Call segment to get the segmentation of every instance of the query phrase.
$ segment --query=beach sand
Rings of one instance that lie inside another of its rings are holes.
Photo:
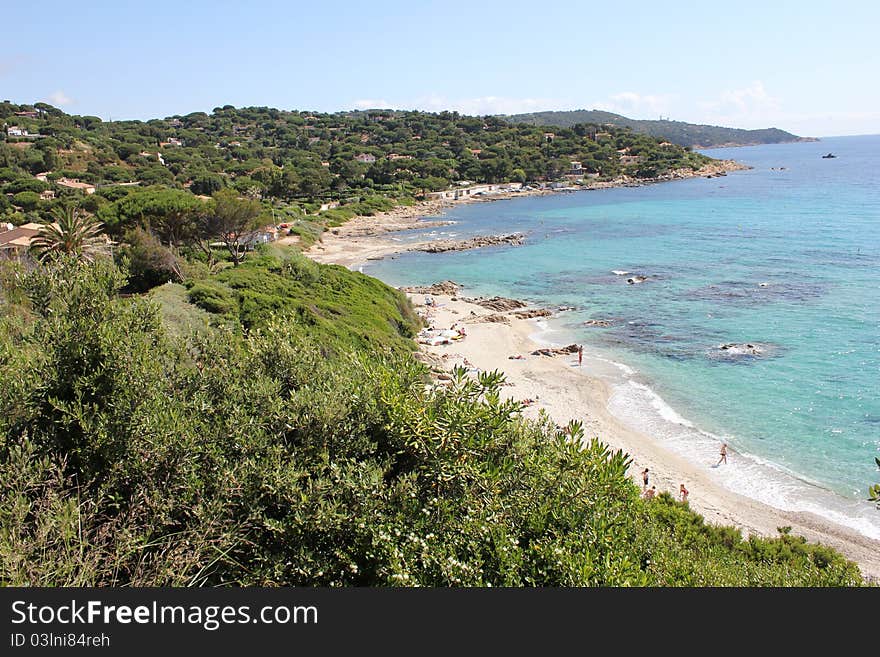
[[[684,483],[689,492],[689,505],[710,523],[736,526],[745,535],[778,536],[777,527],[791,526],[793,533],[834,548],[859,565],[865,577],[880,582],[880,544],[848,528],[836,525],[816,515],[779,510],[728,490],[713,480],[713,463],[697,465],[666,449],[648,436],[626,426],[607,411],[609,387],[602,379],[589,376],[591,357],[586,349],[583,367],[578,367],[577,353],[549,357],[529,355],[533,351],[547,346],[533,341],[529,336],[539,330],[533,319],[517,319],[508,311],[509,323],[479,321],[480,317],[499,313],[462,299],[443,295],[431,295],[437,306],[425,308],[425,294],[408,294],[418,309],[429,314],[429,323],[439,329],[448,329],[454,324],[465,327],[466,337],[448,345],[420,346],[429,359],[448,370],[458,364],[482,370],[502,370],[511,385],[501,387],[503,396],[520,400],[530,398],[536,401],[522,410],[526,417],[536,417],[542,409],[560,426],[572,419],[583,421],[586,441],[596,436],[604,442],[629,454],[632,460],[629,472],[641,488],[641,470],[649,468],[651,485],[656,485],[658,492],[667,491],[678,499],[679,484]],[[737,455],[729,452],[727,467],[736,468]],[[524,355],[524,360],[511,360],[509,355]]]
[[[745,535],[778,536],[777,528],[790,526],[793,533],[834,548],[858,564],[867,580],[880,584],[880,543],[811,513],[783,511],[733,492],[713,479],[715,462],[698,465],[665,448],[661,443],[623,423],[608,412],[609,387],[602,379],[590,375],[590,353],[585,350],[584,367],[577,367],[577,354],[550,357],[529,355],[533,351],[544,346],[529,338],[539,330],[533,319],[518,319],[507,311],[508,322],[482,322],[479,317],[499,313],[462,299],[440,294],[431,294],[438,306],[428,309],[424,307],[425,294],[412,293],[408,295],[421,311],[429,313],[431,325],[443,330],[457,323],[466,327],[467,337],[448,345],[421,346],[423,357],[448,370],[467,361],[472,369],[504,371],[509,386],[502,387],[503,394],[514,399],[536,399],[536,403],[523,408],[524,416],[535,418],[542,409],[560,426],[572,419],[583,421],[586,441],[594,437],[631,456],[630,474],[641,488],[641,470],[649,467],[651,484],[677,498],[680,483],[689,490],[689,505],[710,523],[735,526]],[[357,217],[323,237],[323,241],[305,254],[317,261],[355,269],[370,259],[379,259],[414,246],[389,239],[389,232],[430,226],[419,218],[429,215],[443,226],[441,213],[454,202],[430,201],[371,217]],[[723,160],[708,174],[715,175],[745,167]],[[730,452],[726,467],[736,468],[737,454]],[[510,355],[523,354],[523,360],[511,360]],[[680,177],[707,174],[702,171]]]

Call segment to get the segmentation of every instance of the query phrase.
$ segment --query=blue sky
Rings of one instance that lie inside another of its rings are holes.
[[[76,114],[145,119],[212,109],[226,104],[326,111],[373,107],[439,110],[452,109],[471,114],[512,113],[550,109],[608,109],[636,118],[665,118],[746,128],[777,127],[810,136],[880,133],[879,45],[880,3],[839,1],[641,2],[534,2],[378,0],[371,2],[310,1],[298,2],[155,1],[148,3],[43,1],[9,13],[0,47],[0,98],[20,102],[46,101]]]

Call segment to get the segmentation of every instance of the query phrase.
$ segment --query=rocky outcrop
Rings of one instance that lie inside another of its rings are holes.
[[[452,296],[457,296],[460,285],[452,281],[447,280],[428,286],[413,286],[400,288],[403,292],[419,294],[445,295]]]
[[[537,309],[533,309],[514,311],[512,314],[516,317],[522,319],[527,319],[539,317],[544,317],[551,316],[552,312],[548,310],[536,308]]]
[[[579,346],[575,344],[572,344],[565,347],[553,348],[542,348],[532,351],[530,355],[536,355],[551,356],[572,354],[578,352]]]
[[[603,328],[612,326],[613,322],[609,320],[597,319],[591,319],[582,323],[583,326],[590,327],[601,327]]]
[[[479,315],[474,317],[469,321],[476,322],[510,323],[510,319],[508,316],[498,313],[493,313],[486,315]]]
[[[414,247],[413,250],[431,253],[440,253],[452,251],[462,251],[491,246],[508,245],[518,246],[523,244],[525,235],[521,233],[514,233],[507,235],[499,235],[479,236],[465,240],[460,241],[454,240],[439,240]]]
[[[626,282],[631,285],[640,283],[644,282],[648,280],[648,276],[641,275],[638,275],[627,278]]]
[[[528,304],[518,300],[496,296],[489,298],[466,298],[465,301],[478,305],[491,310],[502,312],[524,308]]]

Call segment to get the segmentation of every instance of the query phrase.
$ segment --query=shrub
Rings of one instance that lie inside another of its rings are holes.
[[[196,283],[189,289],[188,296],[190,301],[197,306],[211,313],[218,314],[224,314],[236,312],[238,306],[237,302],[230,290],[222,285],[215,282],[202,280]]]

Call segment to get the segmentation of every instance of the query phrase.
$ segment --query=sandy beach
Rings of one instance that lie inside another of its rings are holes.
[[[747,535],[777,536],[777,527],[791,526],[793,533],[834,548],[858,564],[866,578],[880,582],[880,545],[867,537],[815,515],[782,511],[730,491],[713,480],[713,464],[697,465],[666,449],[648,436],[627,427],[607,411],[609,388],[603,380],[589,375],[593,361],[586,349],[582,367],[578,367],[578,354],[552,356],[530,355],[533,351],[547,346],[534,342],[529,336],[539,331],[534,319],[518,319],[510,311],[500,313],[450,295],[430,295],[437,305],[425,308],[425,294],[408,294],[418,309],[427,315],[429,324],[439,329],[464,326],[466,336],[447,345],[420,345],[429,360],[447,370],[457,365],[487,371],[502,370],[509,385],[502,388],[506,397],[519,400],[532,399],[536,401],[522,410],[526,417],[536,417],[542,409],[560,426],[573,419],[584,422],[586,440],[595,437],[632,456],[630,474],[641,487],[641,470],[649,467],[651,485],[656,485],[658,492],[667,491],[677,498],[680,483],[688,489],[690,506],[712,523],[735,526]],[[508,322],[480,321],[484,316],[504,314]],[[736,468],[737,454],[729,452],[727,467]],[[511,355],[522,355],[524,359],[510,359]]]
[[[431,295],[435,305],[425,307],[425,293],[409,292],[409,296],[431,326],[440,329],[465,326],[466,336],[447,345],[420,345],[424,358],[439,369],[449,370],[459,364],[475,370],[502,370],[509,385],[502,389],[509,398],[536,400],[522,410],[527,417],[535,417],[542,409],[560,426],[572,419],[583,421],[586,440],[595,437],[631,456],[630,476],[641,486],[641,471],[649,467],[651,484],[677,498],[680,483],[688,488],[690,506],[711,523],[736,526],[745,535],[778,536],[777,528],[790,526],[793,533],[834,548],[859,565],[863,574],[869,581],[880,582],[880,542],[814,514],[781,510],[728,490],[713,478],[713,463],[697,464],[668,449],[654,439],[624,424],[608,411],[609,385],[602,379],[590,374],[594,362],[586,349],[582,367],[577,367],[578,355],[535,356],[530,353],[545,346],[529,338],[540,330],[533,319],[516,318],[513,311],[495,311],[453,295],[451,290]],[[338,264],[355,269],[369,259],[379,259],[402,250],[401,243],[389,239],[388,232],[443,224],[441,214],[451,202],[428,202],[371,217],[357,217],[324,237],[307,255],[319,262]],[[736,468],[737,453],[729,452],[727,467]],[[428,214],[433,224],[419,220]],[[496,321],[481,321],[492,314]],[[523,359],[509,358],[519,353]]]

